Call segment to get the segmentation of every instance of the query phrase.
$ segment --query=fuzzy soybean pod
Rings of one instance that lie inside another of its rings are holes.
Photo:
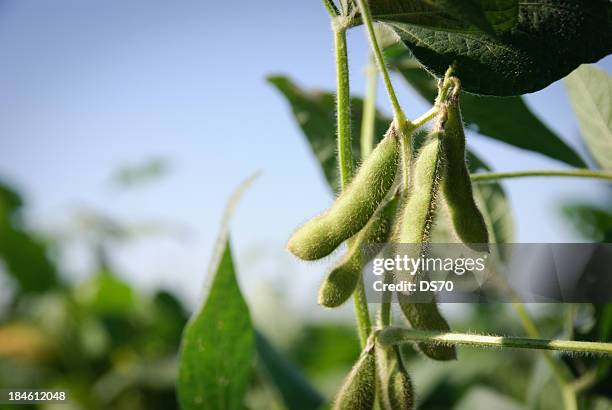
[[[459,103],[457,88],[444,107],[447,111],[447,119],[444,125],[444,135],[443,142],[447,158],[446,175],[442,183],[442,189],[449,211],[455,232],[461,241],[478,251],[488,251],[488,241],[489,237],[487,227],[484,219],[474,200],[469,172],[466,163],[466,141]]]
[[[390,230],[391,221],[390,220],[397,201],[394,199],[382,208],[378,210],[366,225],[356,236],[350,245],[347,253],[333,269],[328,275],[320,287],[318,295],[318,303],[323,306],[331,308],[339,306],[349,299],[355,289],[361,274],[363,264],[367,263],[372,255],[366,255],[363,249],[364,246],[379,244],[386,241]]]
[[[334,410],[371,410],[374,404],[376,393],[376,367],[374,349],[370,342],[361,354],[358,360],[345,379],[341,388],[337,395],[332,408]]]
[[[403,363],[399,349],[399,346],[387,347],[378,346],[377,349],[376,363],[380,382],[380,394],[379,407],[383,410],[410,410],[414,408],[414,394],[411,379]]]
[[[412,383],[406,368],[403,364],[400,357],[398,356],[396,365],[391,371],[387,385],[388,405],[390,410],[412,410],[414,407],[414,393]]]
[[[405,193],[406,197],[398,222],[396,238],[397,242],[411,246],[411,257],[416,258],[425,253],[428,243],[435,215],[439,187],[441,179],[444,175],[445,159],[444,148],[441,141],[443,137],[440,126],[445,119],[441,118],[433,131],[428,137],[428,141],[421,150],[416,161],[414,169],[414,185],[411,193]],[[405,316],[413,328],[421,330],[436,330],[444,332],[451,330],[448,324],[440,312],[435,301],[435,295],[431,294],[429,302],[414,303],[410,296],[402,292],[397,292],[398,301]],[[436,346],[422,343],[418,345],[422,352],[431,358],[437,360],[451,360],[456,358],[456,351],[454,346]],[[411,280],[417,280],[421,277],[419,271]]]
[[[329,209],[321,215],[315,217],[297,229],[288,242],[288,250],[303,260],[315,260],[325,257],[335,250],[340,244],[360,231],[371,218],[393,184],[397,172],[400,152],[398,139],[394,131],[392,127],[386,135],[364,162],[345,191],[341,193]]]

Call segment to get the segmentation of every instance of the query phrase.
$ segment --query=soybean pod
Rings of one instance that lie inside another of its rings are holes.
[[[367,255],[363,248],[369,245],[371,246],[385,242],[387,239],[391,224],[391,217],[393,216],[397,201],[394,199],[380,209],[379,209],[366,225],[356,236],[350,245],[347,253],[328,275],[320,287],[318,297],[318,303],[323,306],[331,308],[339,306],[345,302],[351,296],[355,289],[361,274],[363,265],[369,261],[373,255],[368,249]]]
[[[411,410],[414,406],[414,394],[411,380],[402,360],[399,346],[386,347],[378,346],[377,351],[376,361],[378,376],[380,382],[379,395],[379,407],[383,410]]]
[[[459,83],[457,79],[453,79],[455,83],[455,88],[448,101],[443,104],[443,109],[447,110],[447,118],[444,128],[444,134],[443,143],[447,158],[446,176],[443,180],[442,189],[449,211],[455,232],[461,241],[477,251],[488,251],[488,233],[485,221],[474,200],[469,172],[466,163],[466,141],[459,103]]]
[[[315,217],[297,229],[288,242],[288,249],[299,258],[306,260],[315,260],[325,257],[335,250],[340,244],[360,231],[370,219],[385,197],[392,186],[397,172],[400,152],[398,138],[392,126],[386,135],[364,162],[346,190],[342,192],[329,209],[321,215]]]
[[[404,204],[398,222],[397,242],[401,243],[410,248],[409,252],[412,258],[418,258],[426,253],[431,231],[435,216],[440,182],[445,173],[445,152],[441,141],[444,137],[442,131],[445,119],[443,112],[427,141],[421,150],[416,161],[414,169],[414,180],[412,192],[405,192]],[[423,330],[449,331],[450,327],[438,309],[435,299],[435,295],[431,294],[428,302],[415,303],[410,296],[402,292],[397,292],[398,301],[405,316],[413,328]],[[418,345],[421,351],[432,359],[439,360],[451,360],[456,358],[456,349],[452,346],[436,346],[422,343]],[[410,280],[417,280],[422,276],[420,271]]]
[[[412,383],[410,377],[402,359],[398,346],[394,346],[393,349],[396,356],[396,364],[389,375],[389,379],[387,383],[387,388],[388,404],[389,410],[412,410],[414,407],[414,393]]]
[[[376,363],[374,349],[372,342],[368,342],[368,344],[361,354],[358,360],[346,377],[340,390],[337,395],[332,408],[334,410],[371,410],[374,404],[376,392]]]

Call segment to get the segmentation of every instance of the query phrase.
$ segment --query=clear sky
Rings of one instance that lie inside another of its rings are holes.
[[[332,197],[282,97],[264,81],[272,73],[288,74],[304,87],[333,89],[335,80],[328,16],[319,1],[240,1],[236,2],[137,0],[84,1],[80,0],[5,0],[0,3],[0,49],[4,52],[0,69],[0,177],[21,189],[28,202],[32,222],[46,229],[58,229],[80,206],[94,207],[127,221],[162,220],[182,226],[189,234],[180,238],[146,240],[116,249],[115,257],[127,279],[150,289],[161,286],[176,290],[192,301],[197,298],[226,200],[234,187],[256,169],[264,172],[242,201],[232,224],[232,236],[242,282],[250,296],[257,294],[260,283],[290,282],[290,291],[314,305],[314,291],[331,259],[318,264],[303,265],[284,252],[285,241],[296,226],[328,205]],[[572,198],[604,200],[604,183],[594,181],[523,179],[505,183],[515,210],[519,242],[564,242],[578,239],[559,214],[558,203]],[[528,103],[542,119],[573,146],[579,146],[577,123],[568,103],[562,83],[557,83],[540,92],[527,96]],[[471,134],[469,144],[498,170],[564,167],[560,163]],[[118,166],[138,163],[157,155],[168,159],[171,173],[158,183],[128,192],[118,191],[109,184],[109,177]],[[364,33],[359,27],[349,33],[353,91],[361,95],[368,49]],[[428,107],[397,77],[401,100],[410,116],[415,116]],[[76,276],[84,262],[77,249],[68,258]],[[384,111],[390,112],[382,87],[378,96]],[[610,72],[612,58],[599,63]]]

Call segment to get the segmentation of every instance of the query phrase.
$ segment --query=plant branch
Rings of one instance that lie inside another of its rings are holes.
[[[464,345],[476,347],[511,348],[517,348],[538,349],[560,351],[567,354],[576,354],[580,353],[612,356],[612,343],[591,342],[564,340],[553,340],[503,336],[495,336],[449,332],[445,333],[429,331],[424,331],[395,327],[388,327],[378,333],[377,341],[384,346],[389,346],[409,342],[427,343],[449,345]]]
[[[346,36],[346,29],[334,29],[334,36],[337,86],[336,99],[337,131],[338,159],[341,189],[345,189],[352,177],[353,163],[351,137],[351,119],[350,96],[349,75]]]
[[[389,96],[390,101],[392,105],[395,118],[399,127],[402,127],[406,119],[405,115],[402,110],[391,82],[388,70],[385,63],[383,55],[378,43],[375,33],[369,6],[365,0],[357,0],[361,16],[367,31],[372,50],[381,75]]]
[[[331,18],[332,17],[333,18],[340,15],[340,12],[332,0],[323,0],[323,3],[327,10]]]
[[[414,130],[422,126],[428,122],[436,116],[439,111],[439,107],[434,105],[434,106],[417,118],[410,123],[406,125],[408,129]]]
[[[361,129],[361,137],[360,141],[362,161],[366,159],[372,151],[374,147],[375,117],[376,111],[376,96],[377,74],[375,62],[371,56],[366,69],[366,90],[363,102],[363,109]]]
[[[606,171],[601,171],[585,169],[569,170],[570,171],[558,170],[535,170],[506,172],[496,172],[471,174],[472,182],[488,181],[513,178],[526,177],[571,177],[594,178],[608,180],[612,180],[612,172]]]
[[[350,95],[348,60],[346,38],[346,28],[337,25],[333,25],[336,66],[337,88],[336,95],[338,154],[338,164],[340,172],[340,181],[341,189],[344,190],[350,182],[353,171],[353,162],[351,138],[351,118]],[[354,301],[360,339],[363,348],[371,331],[371,325],[368,307],[365,295],[365,291],[363,280],[360,280],[354,295]]]

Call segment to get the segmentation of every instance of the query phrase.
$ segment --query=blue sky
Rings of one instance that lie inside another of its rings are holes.
[[[126,221],[161,220],[174,223],[186,229],[187,237],[150,239],[116,249],[115,257],[127,279],[149,289],[161,286],[171,288],[194,302],[198,295],[225,203],[235,185],[257,169],[264,172],[242,201],[231,227],[242,282],[248,293],[255,296],[261,283],[290,282],[291,291],[310,301],[325,269],[333,260],[305,266],[285,253],[283,244],[295,226],[326,207],[333,200],[315,163],[281,96],[264,81],[267,74],[286,73],[303,86],[332,89],[335,81],[328,15],[318,1],[223,2],[140,0],[125,1],[35,0],[6,0],[0,3],[0,49],[4,50],[0,72],[0,177],[19,187],[28,199],[30,219],[38,226],[53,230],[63,225],[75,209],[85,206],[101,209]],[[597,181],[522,179],[506,183],[517,221],[518,240],[525,242],[565,242],[579,239],[559,216],[558,201],[575,198],[604,200],[603,183]],[[526,98],[537,114],[574,147],[579,145],[578,128],[560,82]],[[561,168],[563,164],[473,135],[468,143],[498,170]],[[109,183],[109,176],[119,166],[138,163],[157,155],[168,159],[171,173],[157,184],[126,192],[116,191]],[[360,95],[364,87],[363,69],[369,52],[363,30],[354,28],[349,34],[353,90]],[[416,116],[428,107],[397,77],[400,99],[410,116]],[[76,249],[68,259],[76,277],[86,262]],[[378,94],[382,110],[390,112],[382,87]],[[610,72],[612,58],[599,63]]]

